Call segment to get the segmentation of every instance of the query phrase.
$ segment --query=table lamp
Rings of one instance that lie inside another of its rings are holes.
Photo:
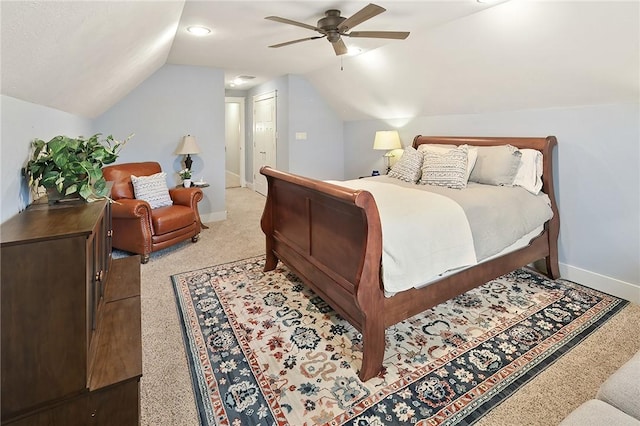
[[[174,154],[179,155],[186,155],[185,162],[185,168],[191,170],[192,160],[190,156],[192,154],[197,154],[201,152],[196,142],[195,137],[190,135],[184,136],[180,145]]]
[[[391,168],[390,162],[390,158],[394,156],[392,152],[393,150],[402,148],[398,132],[395,129],[390,131],[376,131],[373,149],[376,150],[384,150],[388,151],[383,155],[388,174]]]

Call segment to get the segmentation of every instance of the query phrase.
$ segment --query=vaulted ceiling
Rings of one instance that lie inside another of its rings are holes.
[[[474,113],[519,109],[639,101],[640,3],[636,1],[610,1],[504,0],[491,4],[468,0],[424,1],[375,1],[388,10],[356,27],[358,31],[411,31],[407,40],[347,38],[345,43],[362,48],[360,55],[337,57],[327,39],[311,40],[272,50],[269,45],[316,35],[312,30],[263,19],[271,14],[314,25],[327,9],[340,9],[343,16],[351,16],[368,3],[357,1],[1,1],[1,86],[2,94],[87,117],[96,117],[116,103],[165,63],[202,66],[223,69],[228,83],[238,75],[256,76],[249,84],[237,87],[242,90],[285,74],[299,74],[308,78],[345,120],[408,117],[433,114]],[[212,33],[201,38],[186,33],[186,27],[197,24],[212,28]]]

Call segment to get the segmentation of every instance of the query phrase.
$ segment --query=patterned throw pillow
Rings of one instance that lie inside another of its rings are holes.
[[[421,173],[421,169],[423,161],[423,155],[411,146],[405,148],[402,156],[389,172],[387,176],[399,179],[406,182],[415,183],[419,180]]]
[[[422,177],[418,183],[447,187],[457,189],[462,189],[466,187],[466,174],[468,149],[466,145],[448,151],[444,153],[439,153],[431,151],[423,151],[424,158],[422,168]]]
[[[468,181],[476,162],[478,154],[478,149],[475,147],[470,147],[465,144],[458,147],[466,146],[468,149],[467,166],[465,176],[465,181]],[[445,153],[457,147],[453,145],[439,144],[421,144],[417,150],[421,152],[430,151],[438,153]]]
[[[132,175],[131,180],[133,186],[136,199],[147,201],[153,209],[160,207],[173,205],[173,201],[170,197],[166,181],[166,172],[161,172],[153,175],[139,177]]]

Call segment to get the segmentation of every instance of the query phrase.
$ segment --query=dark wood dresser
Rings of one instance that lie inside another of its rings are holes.
[[[88,203],[78,201],[53,205],[35,203],[0,226],[1,324],[1,423],[12,425],[139,425],[140,401],[139,383],[142,372],[140,283],[140,260],[138,256],[113,260],[111,254],[111,208],[107,200]]]

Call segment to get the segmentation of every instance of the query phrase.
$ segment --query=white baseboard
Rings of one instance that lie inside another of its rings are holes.
[[[234,173],[227,170],[225,172],[225,188],[242,187],[242,180],[240,176],[240,175]]]
[[[563,278],[589,287],[630,301],[640,305],[640,286],[627,282],[569,265],[561,263],[559,265],[561,278]]]
[[[227,216],[227,212],[226,210],[224,211],[214,212],[206,214],[201,214],[200,216],[203,223],[219,221],[226,220]]]

